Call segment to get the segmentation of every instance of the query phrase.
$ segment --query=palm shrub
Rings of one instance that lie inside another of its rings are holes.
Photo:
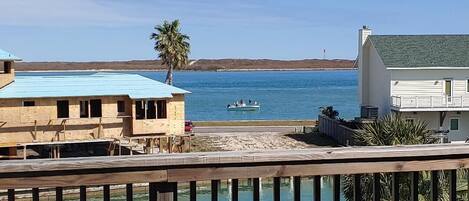
[[[359,145],[366,146],[406,145],[419,144],[425,144],[436,143],[439,139],[432,137],[431,131],[426,129],[427,123],[419,120],[411,121],[406,121],[401,118],[399,114],[391,114],[380,119],[372,123],[363,125],[360,132],[358,132],[354,135],[354,139]],[[381,173],[381,194],[383,200],[391,200],[391,173]],[[410,175],[405,173],[400,173],[399,181],[401,185],[399,190],[400,192],[401,200],[407,200],[410,196]],[[420,177],[421,185],[419,185],[419,192],[424,195],[420,197],[423,200],[430,200],[429,196],[430,188],[429,172],[421,172]],[[372,182],[373,180],[372,175],[364,175],[361,180],[363,200],[372,200]],[[345,176],[343,182],[343,189],[346,200],[353,200],[353,184],[351,176]],[[443,192],[448,189],[447,182],[443,182],[447,177],[443,170],[439,175],[440,182],[442,190],[438,192]],[[445,193],[440,193],[440,199],[445,200],[448,198]]]
[[[339,115],[339,112],[338,111],[333,109],[333,106],[324,106],[326,107],[321,107],[319,108],[321,113],[322,114],[332,119],[336,119]]]

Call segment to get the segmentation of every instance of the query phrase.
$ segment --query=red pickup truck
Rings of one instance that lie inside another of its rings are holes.
[[[192,133],[194,125],[193,127],[193,125],[192,121],[188,120],[189,121],[185,121],[185,132]]]

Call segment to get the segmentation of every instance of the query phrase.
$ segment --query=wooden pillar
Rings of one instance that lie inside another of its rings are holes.
[[[431,201],[438,201],[438,187],[439,189],[438,182],[438,171],[431,171]]]
[[[419,176],[419,172],[411,172],[410,176],[411,178],[411,201],[419,201],[418,196],[418,188]]]
[[[456,197],[457,191],[456,187],[457,183],[457,174],[456,170],[450,170],[449,179],[450,184],[449,187],[449,200],[452,201],[456,201]]]
[[[190,181],[190,201],[196,201],[197,199],[197,188],[196,181]]]
[[[218,195],[219,181],[217,180],[212,180],[211,183],[211,200],[214,201],[218,201]]]
[[[133,201],[133,184],[129,183],[131,184],[126,184],[126,201]]]
[[[110,185],[104,185],[103,188],[103,201],[108,201],[112,200],[110,198]]]
[[[334,175],[333,178],[333,201],[340,201],[340,195],[341,191],[339,190],[341,190],[340,183],[340,175]]]
[[[87,199],[87,191],[86,186],[80,186],[80,201],[86,201]]]
[[[39,201],[39,188],[32,188],[32,201]]]
[[[392,185],[391,189],[392,193],[392,200],[395,201],[399,201],[400,197],[399,190],[399,173],[397,172],[393,172],[392,175],[392,182],[391,180]]]
[[[293,177],[293,184],[294,188],[293,199],[295,201],[300,201],[301,199],[301,178],[300,176],[297,176]]]
[[[4,64],[4,73],[11,73],[12,66],[13,62],[11,61],[5,61]]]
[[[373,176],[373,201],[380,201],[381,199],[381,173],[374,173]]]
[[[260,201],[260,182],[259,178],[253,178],[253,201]]]
[[[8,197],[8,201],[14,201],[15,199],[15,189],[8,189],[7,191]]]
[[[280,201],[280,177],[274,177],[273,180],[273,201]]]
[[[238,201],[238,186],[239,180],[237,179],[232,179],[231,182],[231,188],[232,194],[231,201]]]
[[[314,176],[313,185],[313,195],[314,199],[312,200],[317,201],[321,201],[321,176]]]
[[[362,200],[361,185],[361,176],[360,174],[356,174],[352,176],[353,184],[353,201],[360,201]]]
[[[56,187],[56,201],[63,201],[63,188],[61,187]]]

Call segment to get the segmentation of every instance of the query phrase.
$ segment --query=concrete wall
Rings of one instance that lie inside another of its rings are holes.
[[[184,95],[175,95],[174,100],[168,99],[167,112],[168,118],[155,121],[146,121],[135,120],[134,105],[134,101],[125,96],[85,97],[79,98],[75,97],[61,98],[21,99],[0,99],[0,143],[17,143],[39,141],[76,140],[85,140],[101,138],[121,138],[125,136],[131,136],[136,132],[136,134],[153,134],[157,133],[166,134],[184,134]],[[101,99],[102,105],[102,118],[80,118],[80,100],[89,100],[92,99]],[[57,100],[69,100],[69,118],[63,119],[57,119]],[[126,113],[120,114],[117,111],[117,101],[124,100],[126,104]],[[23,107],[23,101],[31,101],[35,101],[35,106],[29,107]]]

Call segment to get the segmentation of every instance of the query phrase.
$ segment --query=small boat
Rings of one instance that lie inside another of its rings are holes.
[[[260,104],[256,101],[251,101],[251,100],[247,103],[246,103],[242,100],[241,100],[232,104],[228,104],[227,106],[227,110],[230,111],[256,111],[260,109]]]

